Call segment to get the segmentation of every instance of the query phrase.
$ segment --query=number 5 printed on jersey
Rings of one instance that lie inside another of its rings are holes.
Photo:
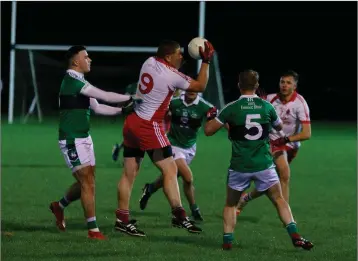
[[[143,94],[147,94],[153,89],[154,85],[153,77],[149,74],[147,73],[143,73],[140,78],[140,82],[138,88],[139,86],[139,91]]]
[[[261,115],[259,114],[248,114],[247,116],[246,114],[246,119],[245,126],[247,130],[249,130],[253,128],[256,128],[258,131],[258,133],[254,135],[246,134],[244,137],[249,140],[257,140],[261,138],[263,131],[263,129],[260,123],[251,121],[254,119],[261,119]]]

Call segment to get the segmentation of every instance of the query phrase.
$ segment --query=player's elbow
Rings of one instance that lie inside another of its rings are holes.
[[[194,92],[204,92],[206,88],[207,83],[206,82],[202,82],[194,80],[192,80],[192,82],[190,84],[188,89],[187,90],[187,91]]]

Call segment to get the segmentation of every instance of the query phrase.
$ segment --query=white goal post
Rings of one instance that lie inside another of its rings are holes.
[[[16,28],[17,2],[12,0],[11,38],[10,63],[9,94],[8,123],[12,124],[14,120],[14,110],[15,76],[15,54],[16,50],[27,50],[29,58],[32,84],[34,91],[34,97],[28,110],[28,111],[23,120],[24,124],[28,119],[28,118],[34,111],[36,107],[39,121],[42,122],[42,112],[39,98],[36,78],[36,74],[33,56],[33,51],[66,51],[72,45],[41,45],[19,44],[16,43]],[[157,47],[146,47],[124,46],[86,46],[88,51],[101,52],[115,52],[138,53],[154,53],[157,51]],[[217,55],[214,55],[213,64],[217,69],[215,72],[217,81],[216,82],[218,90],[218,97],[221,109],[224,105],[224,99]],[[205,1],[201,1],[199,9],[199,36],[204,37],[205,19]],[[198,71],[200,68],[201,62],[198,60],[197,67]]]

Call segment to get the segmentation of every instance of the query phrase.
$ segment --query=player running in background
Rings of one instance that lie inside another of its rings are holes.
[[[269,197],[276,209],[281,220],[285,225],[294,246],[308,250],[312,248],[313,244],[302,237],[298,232],[296,224],[293,218],[289,204],[285,201],[282,195],[280,182],[275,169],[272,156],[270,152],[269,133],[272,127],[279,132],[282,128],[282,123],[273,106],[268,102],[258,97],[255,92],[259,85],[258,81],[259,77],[257,72],[250,70],[239,73],[239,86],[241,95],[239,99],[226,105],[215,119],[206,123],[205,128],[205,133],[208,137],[214,134],[227,122],[229,125],[229,130],[230,140],[232,144],[232,155],[229,170],[228,170],[226,203],[223,212],[224,226],[223,245],[223,249],[227,250],[232,248],[233,234],[236,223],[236,216],[235,211],[242,192],[249,187],[252,180],[255,184],[255,187],[259,192],[264,193]]]
[[[178,169],[178,176],[181,176],[183,180],[183,189],[191,210],[194,220],[199,221],[203,221],[199,208],[195,202],[193,180],[193,175],[189,166],[196,154],[196,147],[197,135],[204,119],[210,120],[216,117],[217,113],[217,109],[198,95],[198,93],[188,91],[179,97],[172,99],[169,108],[169,113],[171,116],[171,126],[168,134],[168,138],[172,146],[173,156]],[[163,176],[161,175],[152,183],[146,183],[143,189],[143,194],[140,200],[140,208],[144,210],[151,195],[152,195],[159,189],[163,187]]]
[[[111,103],[130,102],[131,96],[108,92],[103,91],[95,87],[85,80],[84,74],[90,72],[91,60],[84,46],[73,46],[67,51],[66,56],[68,64],[68,68],[62,82],[59,94],[59,107],[60,111],[59,128],[59,146],[62,153],[68,166],[71,170],[76,181],[68,190],[63,198],[50,204],[50,208],[56,218],[56,226],[64,232],[65,228],[64,209],[73,201],[80,199],[83,207],[85,216],[87,220],[88,233],[88,237],[94,239],[105,239],[97,225],[95,211],[95,157],[92,139],[89,133],[90,125],[90,110],[93,110],[96,114],[109,115],[116,115],[122,113],[122,108],[113,107],[98,103],[96,99]]]
[[[142,99],[142,103],[135,106],[135,111],[127,116],[124,125],[123,133],[124,141],[124,170],[118,185],[118,208],[116,211],[116,216],[115,229],[130,235],[139,236],[145,236],[144,232],[137,229],[136,224],[129,219],[129,203],[133,185],[135,178],[138,174],[143,157],[146,152],[156,167],[162,172],[163,178],[163,190],[167,198],[172,209],[173,216],[172,221],[173,226],[179,226],[184,228],[193,233],[200,233],[202,230],[191,222],[182,206],[177,179],[177,167],[173,158],[172,149],[171,145],[165,133],[163,125],[163,121],[174,92],[177,88],[188,91],[195,92],[203,92],[207,86],[209,64],[215,51],[209,42],[205,42],[205,49],[199,48],[202,60],[201,68],[196,81],[178,71],[182,63],[183,57],[178,43],[173,41],[163,41],[159,46],[157,52],[156,57],[151,57],[146,60],[141,68],[137,91],[137,95]]]
[[[279,116],[283,122],[283,129],[281,133],[274,130],[270,134],[271,149],[278,174],[279,174],[283,197],[289,203],[289,198],[290,164],[297,154],[300,147],[300,142],[311,138],[311,129],[309,108],[304,98],[296,92],[299,77],[297,73],[293,71],[289,71],[281,75],[279,86],[280,90],[279,93],[271,94],[264,98],[274,106]],[[238,207],[238,214],[250,200],[257,198],[262,194],[255,190],[244,195],[240,201]]]

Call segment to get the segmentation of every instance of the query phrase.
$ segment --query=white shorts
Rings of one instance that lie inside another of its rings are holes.
[[[273,166],[265,170],[259,171],[260,172],[246,173],[239,172],[229,169],[228,172],[228,186],[232,189],[238,191],[243,191],[250,187],[250,181],[254,181],[256,189],[261,192],[265,191],[271,187],[279,182],[279,178],[276,171],[274,164]]]
[[[94,149],[92,139],[90,135],[86,138],[75,138],[74,144],[67,144],[66,140],[59,140],[59,146],[61,151],[65,159],[67,166],[75,172],[74,168],[79,169],[75,167],[77,167],[86,164],[86,165],[95,166],[95,160]]]
[[[190,164],[194,158],[196,153],[196,145],[195,143],[192,147],[188,148],[182,148],[174,146],[172,146],[172,150],[174,159],[175,160],[182,158],[185,159],[186,162],[189,166]]]

